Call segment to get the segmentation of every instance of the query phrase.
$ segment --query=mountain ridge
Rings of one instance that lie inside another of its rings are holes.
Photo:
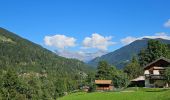
[[[118,49],[114,51],[100,57],[98,57],[88,62],[89,65],[97,66],[97,63],[102,60],[104,60],[108,62],[109,64],[114,65],[118,68],[120,69],[124,67],[129,61],[132,57],[133,55],[137,55],[140,51],[140,50],[145,48],[147,47],[147,43],[149,39],[150,40],[149,38],[142,38],[144,39],[137,40],[133,42]],[[156,38],[158,39],[154,39],[160,41],[163,43],[170,44],[170,40],[160,39],[162,38]]]
[[[71,59],[62,57],[57,55],[53,52],[39,45],[21,37],[12,32],[0,27],[0,68],[13,67],[20,72],[24,72],[33,71],[37,72],[48,71],[48,73],[57,71],[56,72],[57,76],[68,75],[66,76],[71,76],[80,73],[78,72],[83,72],[87,73],[89,71],[90,67],[83,62],[76,59]]]

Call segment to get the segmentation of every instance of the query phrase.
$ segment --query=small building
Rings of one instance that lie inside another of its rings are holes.
[[[145,76],[140,76],[130,81],[130,83],[129,87],[137,87],[135,86],[140,87],[145,87]]]
[[[164,74],[166,67],[168,67],[170,64],[170,60],[163,57],[160,58],[150,63],[144,67],[145,84],[145,87],[161,87],[159,88],[163,87],[167,87],[168,85],[166,81],[166,79],[164,75]]]
[[[104,91],[108,91],[113,90],[112,80],[95,80],[96,88],[96,90],[102,91],[100,90]]]

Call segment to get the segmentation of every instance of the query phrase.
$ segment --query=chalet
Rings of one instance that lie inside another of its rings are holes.
[[[96,88],[96,90],[102,91],[100,90],[105,91],[109,90],[107,91],[112,90],[113,90],[112,81],[113,80],[95,80]]]
[[[166,67],[168,67],[170,64],[170,60],[162,57],[150,63],[144,67],[145,84],[145,87],[167,87],[168,85],[166,82],[166,80],[164,76],[164,74]]]

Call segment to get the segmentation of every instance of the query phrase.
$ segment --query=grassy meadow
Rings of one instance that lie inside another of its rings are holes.
[[[80,92],[71,94],[63,97],[58,100],[170,100],[170,90],[166,89],[145,89],[144,88],[136,90],[130,89],[117,92],[96,92],[90,93]]]

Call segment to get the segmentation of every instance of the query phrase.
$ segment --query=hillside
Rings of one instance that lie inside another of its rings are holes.
[[[100,57],[98,57],[94,59],[89,62],[88,63],[88,64],[96,66],[99,61],[104,60],[113,65],[114,65],[119,68],[123,68],[126,63],[128,63],[128,62],[132,57],[133,55],[137,55],[141,49],[145,48],[147,47],[147,43],[149,39],[147,38],[145,38],[141,40],[137,40],[131,43],[130,44],[123,47],[119,49],[109,53]],[[170,40],[159,39],[155,39],[161,41],[163,43],[170,44]]]
[[[12,66],[17,67],[15,66],[26,67],[24,68],[31,67],[27,69],[36,67],[35,69],[38,71],[43,70],[41,69],[56,68],[60,70],[71,71],[73,72],[77,70],[83,70],[87,69],[87,66],[82,62],[78,60],[74,59],[69,59],[62,57],[58,56],[54,53],[32,42],[22,38],[18,36],[13,33],[6,30],[2,28],[0,28],[0,65],[1,67]]]
[[[62,78],[68,78],[68,80],[75,80],[75,78],[80,72],[86,73],[88,72],[90,68],[84,63],[78,60],[74,59],[69,59],[62,57],[58,56],[54,53],[32,42],[22,38],[13,33],[6,30],[7,29],[0,28],[0,68],[3,69],[4,69],[12,67],[19,73],[28,73],[31,71],[38,73],[44,72],[48,74],[48,75],[55,76],[55,79]]]

